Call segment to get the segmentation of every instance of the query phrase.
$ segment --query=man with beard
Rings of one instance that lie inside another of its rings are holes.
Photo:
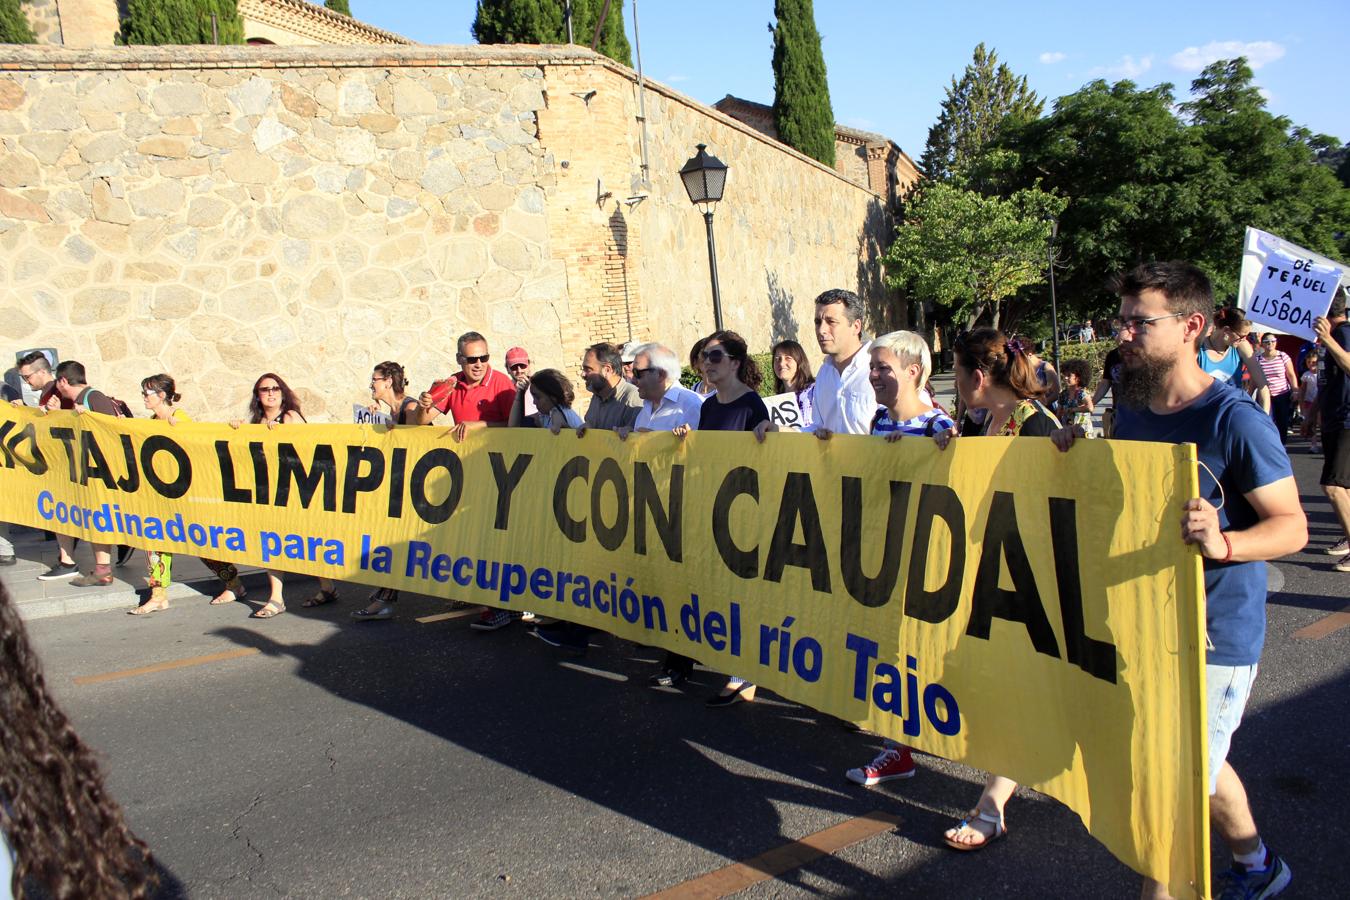
[[[1187,262],[1146,263],[1114,280],[1113,289],[1120,299],[1119,335],[1122,364],[1115,438],[1196,444],[1201,468],[1201,496],[1186,501],[1180,539],[1198,547],[1204,562],[1208,646],[1206,671],[1211,821],[1234,856],[1223,897],[1264,898],[1280,893],[1290,882],[1290,870],[1283,860],[1265,847],[1254,821],[1243,785],[1226,758],[1234,730],[1238,728],[1256,673],[1265,634],[1266,561],[1300,550],[1307,542],[1307,526],[1289,461],[1271,420],[1247,394],[1201,370],[1196,350],[1214,314],[1211,286],[1203,272]],[[1057,446],[1066,451],[1082,432],[1075,426],[1052,435]],[[1144,886],[1143,897],[1166,897],[1165,885],[1149,881]]]

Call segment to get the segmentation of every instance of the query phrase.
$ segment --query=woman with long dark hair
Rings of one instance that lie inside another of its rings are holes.
[[[156,884],[153,857],[145,844],[131,832],[117,803],[109,796],[92,750],[79,739],[68,718],[47,691],[41,666],[4,584],[0,581],[0,838],[0,854],[14,853],[13,875],[8,887],[15,897],[44,896],[59,898],[148,897]]]
[[[804,350],[800,344],[793,340],[783,340],[772,347],[772,361],[774,376],[775,394],[792,392],[795,396],[802,420],[800,424],[804,427],[813,423],[814,387],[815,379]]]
[[[699,358],[705,379],[715,391],[703,401],[697,431],[747,431],[755,433],[757,440],[763,440],[765,432],[777,429],[770,418],[766,404],[756,391],[763,378],[757,364],[749,355],[746,341],[734,331],[721,330],[704,339]],[[655,687],[675,686],[689,678],[696,660],[669,651],[662,665],[662,672],[648,680]],[[707,705],[715,708],[753,701],[757,685],[732,674],[722,690],[707,701]],[[671,432],[682,438],[692,430],[682,424]]]
[[[298,397],[280,376],[269,372],[256,379],[251,395],[248,420],[231,420],[231,427],[237,428],[244,424],[263,424],[270,430],[281,424],[305,423],[305,419],[301,411]],[[251,614],[252,618],[267,619],[285,612],[282,581],[274,571],[266,570],[270,588],[269,598],[265,605]],[[316,606],[336,599],[332,582],[321,577],[319,593],[305,601],[305,606]]]

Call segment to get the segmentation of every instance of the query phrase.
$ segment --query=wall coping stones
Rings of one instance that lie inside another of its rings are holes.
[[[636,85],[639,79],[635,71],[581,45],[513,45],[313,46],[275,46],[252,45],[220,46],[129,46],[70,48],[57,45],[6,45],[0,48],[0,72],[153,70],[176,69],[381,68],[480,67],[486,66],[537,67],[554,65],[593,66],[603,68]],[[690,108],[723,125],[815,168],[868,195],[881,196],[835,170],[739,121],[668,86],[644,77],[643,87]]]

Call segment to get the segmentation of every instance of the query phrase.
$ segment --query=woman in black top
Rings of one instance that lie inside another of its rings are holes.
[[[766,405],[756,392],[762,377],[757,365],[748,355],[746,342],[736,332],[717,331],[707,339],[699,355],[705,380],[716,391],[705,399],[700,414],[698,430],[752,431],[761,442],[766,432],[778,428],[771,421]],[[668,652],[660,674],[649,679],[653,686],[674,686],[687,679],[695,665],[693,659]],[[707,701],[710,707],[729,706],[741,701],[754,701],[755,685],[736,676],[731,676],[722,691]],[[688,426],[680,426],[673,431],[682,438],[691,430]]]

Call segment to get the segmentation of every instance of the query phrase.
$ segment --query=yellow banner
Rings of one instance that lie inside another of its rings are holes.
[[[773,435],[760,445],[746,434],[640,435],[621,443],[613,434],[486,429],[457,444],[436,428],[335,425],[230,428],[5,408],[0,414],[0,519],[108,543],[122,543],[497,605],[582,622],[634,641],[671,649],[921,750],[1011,777],[1061,800],[1079,814],[1090,832],[1130,867],[1167,883],[1176,897],[1205,896],[1209,885],[1204,692],[1203,585],[1199,558],[1179,537],[1182,502],[1197,492],[1193,447],[1093,440],[1062,455],[1043,439],[962,439],[940,453],[931,441]]]

